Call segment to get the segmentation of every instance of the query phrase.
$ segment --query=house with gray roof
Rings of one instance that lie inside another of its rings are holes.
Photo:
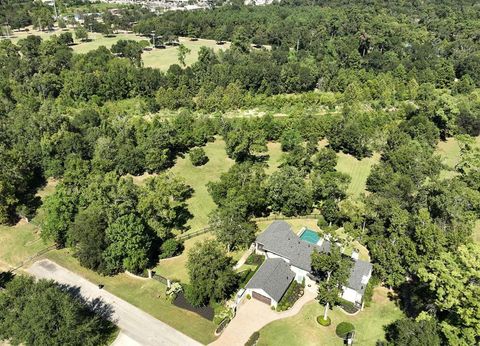
[[[299,283],[305,280],[305,284],[313,284],[318,279],[312,275],[311,258],[313,251],[324,252],[330,252],[331,243],[327,240],[321,238],[314,243],[304,240],[293,232],[289,224],[283,221],[274,221],[267,229],[258,236],[254,244],[256,253],[264,255],[266,260],[247,284],[246,289],[248,294],[255,298],[275,307],[294,279]],[[348,283],[343,289],[342,298],[358,305],[362,302],[364,292],[372,272],[372,265],[368,262],[352,258],[353,263]]]

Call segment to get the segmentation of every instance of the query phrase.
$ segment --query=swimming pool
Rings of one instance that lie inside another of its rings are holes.
[[[317,232],[307,229],[305,229],[300,236],[300,240],[301,239],[308,242],[312,244],[317,244],[317,243],[320,239],[319,234],[318,236]]]

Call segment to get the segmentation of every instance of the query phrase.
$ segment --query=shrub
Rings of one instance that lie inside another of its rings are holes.
[[[249,294],[248,293],[246,297],[249,301],[251,299],[251,295]]]
[[[317,319],[317,321],[320,325],[325,326],[330,326],[331,322],[331,321],[330,317],[327,317],[327,319],[324,319],[323,316],[318,316]]]
[[[206,164],[208,161],[208,157],[207,157],[203,148],[194,148],[190,150],[189,156],[191,161],[194,166],[200,166]]]
[[[245,264],[250,265],[260,265],[262,264],[264,260],[264,257],[265,256],[253,253],[246,259]]]
[[[366,307],[368,307],[370,306],[372,301],[374,288],[380,283],[380,280],[379,279],[375,277],[371,277],[368,284],[367,285],[364,293],[363,300]]]
[[[294,279],[284,295],[281,299],[278,305],[276,310],[279,311],[283,311],[287,310],[292,307],[297,300],[302,296],[303,296],[304,290],[302,284],[297,283]]]
[[[355,304],[342,298],[340,298],[340,305],[344,311],[345,311],[352,314],[357,312],[359,309]]]
[[[253,333],[245,344],[245,346],[252,346],[256,345],[257,342],[260,336],[260,333],[257,331]]]
[[[338,324],[336,328],[336,333],[340,338],[344,338],[347,334],[355,330],[355,329],[354,325],[348,322],[342,322]]]
[[[183,244],[175,239],[171,238],[172,239],[168,239],[161,245],[160,250],[161,252],[159,258],[162,259],[171,257],[180,253],[183,251]]]

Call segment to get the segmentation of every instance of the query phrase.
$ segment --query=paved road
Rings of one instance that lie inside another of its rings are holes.
[[[91,299],[100,298],[114,309],[113,317],[121,330],[121,333],[113,345],[120,346],[141,345],[148,346],[167,345],[172,346],[176,345],[183,346],[195,345],[196,346],[201,344],[148,314],[114,295],[104,290],[100,290],[98,286],[49,260],[42,260],[35,263],[26,271],[38,278],[52,279],[62,284],[67,284],[73,286],[80,287],[81,294],[86,298]]]

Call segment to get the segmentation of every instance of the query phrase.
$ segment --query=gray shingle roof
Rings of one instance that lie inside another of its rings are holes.
[[[295,234],[293,232],[289,224],[283,221],[275,221],[267,227],[267,229],[258,236],[256,241],[264,246],[264,249],[288,259],[292,265],[307,271],[311,272],[311,255],[315,249],[320,252],[330,252],[330,242],[324,241],[321,246],[314,245],[301,239]]]
[[[362,283],[362,278],[369,275],[372,269],[372,264],[368,262],[360,260],[357,260],[351,270],[351,271],[348,283],[348,287],[362,294],[362,296],[364,292],[367,284]]]
[[[249,281],[246,286],[247,289],[262,289],[276,301],[279,302],[288,288],[295,276],[295,275],[290,269],[289,265],[283,259],[267,259],[259,268],[252,278]]]

